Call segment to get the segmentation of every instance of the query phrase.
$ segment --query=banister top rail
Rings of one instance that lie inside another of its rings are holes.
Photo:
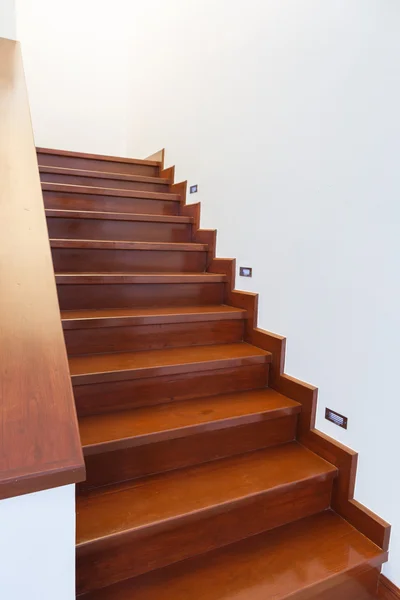
[[[19,43],[0,37],[0,499],[76,482],[84,479],[85,471],[60,317],[31,123],[30,114]]]

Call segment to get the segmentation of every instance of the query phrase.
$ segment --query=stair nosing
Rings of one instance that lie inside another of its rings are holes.
[[[179,323],[185,323],[233,320],[244,320],[247,315],[246,309],[237,308],[236,310],[228,311],[201,312],[199,311],[175,313],[171,313],[148,315],[123,315],[96,317],[85,317],[67,318],[62,314],[69,311],[61,311],[61,318],[64,331],[68,330],[94,328],[150,325],[154,324]]]
[[[43,165],[39,165],[39,172],[45,174],[51,174],[68,175],[72,177],[85,177],[89,178],[125,181],[129,182],[146,183],[165,185],[169,185],[173,182],[168,178],[154,177],[142,175],[128,174],[105,171],[101,171],[53,166]]]
[[[270,539],[275,529],[275,534],[279,540],[279,532],[285,532],[291,528],[295,528],[303,522],[311,529],[318,526],[318,521],[324,515],[328,514],[345,523],[348,528],[354,530],[353,526],[331,509],[322,513],[306,516],[296,522],[290,522],[252,536],[235,541],[224,546],[215,548],[200,555],[195,555],[178,562],[158,568],[156,572],[167,575],[164,581],[161,577],[161,585],[166,581],[172,581],[172,584],[181,577],[185,577],[191,572],[196,575],[202,573],[204,568],[208,569],[216,560],[219,567],[224,568],[230,560],[232,549],[239,548],[239,554],[248,551],[248,544],[252,544],[252,540],[263,542],[266,537],[269,543],[267,547],[271,547]],[[387,561],[388,553],[367,538],[371,546],[375,546],[373,554],[358,554],[356,560],[351,564],[346,563],[335,566],[335,570],[329,570],[325,576],[320,572],[313,581],[294,581],[291,589],[281,591],[278,595],[273,595],[280,600],[290,600],[299,594],[321,592],[320,586],[327,582],[336,581],[344,576],[359,573],[365,566],[373,568],[380,568],[383,562]],[[136,583],[138,583],[140,598],[145,597],[140,592],[140,587],[144,581],[151,584],[152,571],[148,571],[141,575],[135,576],[110,584],[106,589],[128,592],[130,597],[135,597]],[[246,568],[250,577],[247,584],[250,598],[252,594],[251,563]],[[80,594],[78,600],[94,599],[93,591]],[[156,580],[155,587],[150,590],[154,593],[160,590],[160,581]],[[263,545],[259,543],[255,551],[259,554]],[[298,529],[294,532],[299,540]],[[314,557],[319,558],[318,549]],[[223,561],[217,561],[223,554]],[[357,530],[356,531],[362,537],[366,537]],[[183,566],[183,573],[181,573],[181,566]],[[258,578],[254,582],[259,583]],[[171,580],[167,578],[172,575]],[[333,588],[329,584],[329,589]],[[265,592],[269,591],[265,587]],[[107,598],[114,597],[108,595]]]
[[[223,283],[227,281],[227,277],[225,274],[207,273],[176,273],[170,274],[166,273],[56,273],[55,276],[57,285],[88,285],[111,284],[139,284],[143,283],[152,284],[177,283],[181,284],[200,283]]]
[[[164,520],[142,525],[102,536],[81,542],[76,543],[77,552],[94,545],[107,544],[109,541],[132,536],[147,531],[152,534],[159,532],[175,523],[177,527],[188,524],[202,515],[212,516],[224,513],[228,509],[238,508],[241,505],[245,505],[256,498],[279,492],[283,492],[285,489],[289,490],[293,487],[298,487],[306,483],[327,481],[336,477],[336,473],[332,471],[306,477],[287,483],[278,485],[274,487],[247,494],[239,497],[202,508],[193,510],[183,514],[166,518]]]
[[[124,197],[135,199],[145,199],[180,203],[182,195],[168,192],[154,192],[143,190],[129,190],[114,188],[106,188],[91,186],[86,186],[61,183],[53,183],[41,182],[42,191],[56,192],[83,195],[96,195],[101,196]]]
[[[272,409],[260,410],[247,413],[242,415],[238,415],[169,429],[111,440],[89,444],[82,443],[82,447],[84,456],[90,456],[97,455],[117,450],[138,447],[173,439],[178,439],[207,432],[259,422],[261,416],[263,421],[275,420],[287,416],[299,414],[301,410],[301,404],[297,406],[289,406]],[[179,431],[182,435],[177,435]]]
[[[51,248],[80,249],[97,249],[110,250],[155,251],[162,252],[166,251],[197,252],[208,252],[208,245],[194,242],[154,242],[127,240],[110,240],[80,239],[58,238],[50,238],[50,244]]]
[[[51,218],[69,218],[95,220],[107,220],[126,221],[149,222],[174,223],[177,224],[194,224],[194,218],[192,217],[177,215],[159,215],[134,213],[118,212],[74,210],[60,209],[45,209],[46,217]]]
[[[55,149],[39,147],[36,147],[36,153],[71,157],[103,161],[133,164],[148,166],[154,166],[158,167],[161,165],[161,161],[156,161],[145,159],[140,159],[125,157],[119,157],[115,156],[80,152],[70,151],[59,149]]]
[[[182,362],[163,365],[158,365],[114,370],[75,374],[71,373],[71,379],[74,386],[84,385],[94,383],[110,382],[140,379],[165,375],[177,375],[181,373],[203,372],[205,371],[239,367],[250,364],[266,364],[272,362],[272,354],[262,349],[261,353],[257,353],[253,355],[219,358],[189,362]],[[110,356],[114,354],[132,354],[129,352],[124,353],[112,353]],[[242,344],[251,345],[244,342],[238,342],[238,345]],[[80,355],[75,355],[72,360]]]
[[[104,544],[108,544],[110,540],[114,540],[131,537],[146,531],[152,534],[161,531],[174,523],[178,526],[185,525],[203,515],[207,515],[211,516],[224,513],[228,509],[234,508],[252,501],[255,498],[279,493],[294,487],[300,487],[305,484],[313,482],[321,482],[332,480],[337,477],[338,471],[337,467],[319,457],[320,461],[326,463],[326,470],[317,474],[305,476],[298,479],[276,485],[272,487],[261,489],[254,492],[243,494],[234,498],[218,502],[182,513],[177,514],[155,521],[148,523],[143,523],[139,525],[86,540],[76,544],[77,551],[93,546],[99,547]],[[246,455],[255,454],[265,449],[261,449],[245,453]],[[230,457],[212,461],[208,464],[212,465],[213,463],[230,459]],[[286,444],[282,444],[281,447],[291,444],[295,444],[301,447],[297,442],[289,442]],[[192,469],[202,465],[194,465],[193,467],[185,468],[181,470],[183,471]],[[159,475],[145,477],[144,479],[148,480]],[[112,488],[118,486],[106,486],[112,493]],[[88,496],[93,495],[93,492],[88,492]],[[168,477],[168,473],[160,475]],[[83,493],[83,498],[87,495]],[[306,450],[312,454],[312,451]],[[107,488],[99,488],[104,490]]]

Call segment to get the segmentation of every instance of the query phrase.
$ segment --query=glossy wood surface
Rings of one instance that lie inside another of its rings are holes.
[[[57,299],[42,200],[19,43],[0,38],[0,242],[1,246],[0,265],[1,294],[0,299],[0,499],[79,481],[84,478],[85,473],[66,354],[60,325]]]
[[[135,530],[150,525],[154,527],[169,520],[214,507],[221,506],[225,503],[274,490],[280,486],[295,485],[310,478],[322,481],[333,477],[336,473],[336,469],[312,453],[296,443],[292,443],[177,471],[122,485],[103,489],[78,498],[77,505],[78,531],[78,545],[120,532]]]
[[[187,182],[174,183],[174,167],[164,168],[164,150],[151,157],[155,163],[50,152],[39,157],[50,157],[54,166],[42,168],[42,182],[63,325],[87,469],[87,480],[78,487],[77,593],[96,592],[94,597],[117,593],[116,582],[136,578],[121,585],[122,593],[134,598],[145,573],[152,571],[151,587],[168,564],[179,563],[177,588],[168,581],[165,591],[155,587],[154,597],[177,597],[189,558],[204,554],[204,562],[218,547],[233,586],[213,584],[198,598],[288,598],[298,600],[373,600],[377,587],[380,564],[385,560],[389,529],[385,523],[353,500],[356,455],[314,430],[317,389],[284,374],[286,339],[257,327],[258,294],[235,290],[236,260],[216,258],[216,230],[201,229],[200,204],[185,205]],[[247,557],[235,564],[237,541],[270,530],[276,530],[262,537],[265,557],[255,556],[256,568],[249,571]],[[330,512],[318,517],[331,505],[381,548],[377,547]],[[307,556],[301,580],[296,579],[297,555],[292,548]],[[287,564],[287,577],[275,585],[280,566],[274,549]],[[244,566],[244,588],[236,576]],[[281,526],[295,521],[288,534]],[[152,174],[129,169],[155,169]],[[360,561],[351,544],[360,547]],[[116,173],[113,164],[130,174]],[[184,587],[183,598],[194,595]]]
[[[120,309],[105,309],[61,311],[63,330],[96,327],[108,327],[138,325],[150,325],[170,323],[196,322],[220,320],[241,320],[245,318],[245,310],[225,305],[202,305],[198,306],[181,306]]]
[[[274,494],[266,493],[254,495],[249,500],[225,504],[221,510],[203,511],[189,519],[174,520],[165,527],[147,528],[122,536],[111,536],[105,539],[103,543],[87,544],[78,547],[77,554],[79,568],[77,584],[78,592],[94,588],[112,584],[116,581],[141,574],[212,550],[235,542],[258,533],[310,515],[325,509],[329,504],[331,481],[308,481],[303,485],[279,490]]]
[[[156,276],[154,274],[148,275],[89,275],[84,276],[76,275],[56,275],[59,301],[61,310],[100,309],[146,307],[158,308],[171,306],[208,305],[222,304],[224,300],[225,288],[224,283],[220,278],[214,279],[197,274],[195,276],[174,278],[165,274]]]
[[[44,148],[37,148],[37,159],[40,166],[52,166],[93,171],[101,171],[126,174],[137,174],[147,176],[158,176],[160,169],[160,163],[156,161],[141,160],[129,158],[122,158],[111,156],[105,156],[61,150]]]
[[[83,385],[89,383],[113,381],[195,372],[253,364],[263,364],[270,361],[270,354],[257,348],[244,343],[236,343],[232,344],[216,344],[208,346],[193,346],[182,348],[169,348],[160,350],[137,352],[128,352],[92,355],[73,356],[69,358],[70,373],[74,385]]]
[[[122,241],[169,242],[191,242],[191,224],[189,219],[168,215],[164,216],[152,215],[139,215],[123,213],[98,213],[87,211],[65,211],[48,209],[46,212],[49,236],[54,239],[76,239]]]
[[[150,223],[151,222],[189,224],[193,222],[191,217],[176,215],[148,214],[143,214],[116,212],[82,211],[80,210],[45,209],[46,217],[55,217],[77,219],[104,220],[138,222]],[[152,240],[143,240],[147,242]]]
[[[103,451],[106,444],[108,450],[112,450],[182,437],[225,427],[230,424],[235,426],[263,420],[269,420],[300,413],[300,405],[270,389],[260,389],[208,397],[126,411],[87,417],[80,420],[80,434],[85,456]]]
[[[44,191],[43,196],[46,209],[83,211],[123,213],[140,214],[151,214],[161,216],[178,215],[179,211],[179,204],[174,200],[136,197],[114,196],[109,189],[107,195],[94,195],[78,193],[71,191]]]
[[[268,380],[268,365],[258,364],[213,370],[179,374],[172,377],[168,375],[141,379],[83,385],[74,386],[74,393],[78,414],[82,416],[118,410],[123,410],[136,407],[156,405],[164,402],[177,401],[205,396],[266,387]]]
[[[289,597],[293,600],[333,600],[338,597],[344,600],[365,600],[372,591],[363,585],[355,590],[354,581],[365,579],[363,572],[372,572],[387,558],[383,552],[334,513],[328,511],[251,538],[221,549],[149,574],[85,596],[84,600],[184,600],[191,598],[201,600],[228,600],[232,598],[251,600],[282,600]],[[345,574],[339,586],[334,581],[340,574]]]
[[[269,413],[263,413],[255,417],[237,417],[233,419],[228,418],[190,426],[181,429],[156,432],[146,437],[146,443],[141,445],[129,445],[140,440],[125,437],[117,442],[120,449],[115,450],[113,442],[97,445],[95,454],[90,452],[94,449],[89,446],[87,455],[84,447],[87,472],[87,480],[78,487],[79,491],[86,491],[97,487],[130,480],[141,477],[203,463],[293,441],[295,437],[297,418],[297,413],[279,417],[279,411],[274,411],[269,419],[263,417]]]
[[[143,242],[91,242],[84,245],[76,240],[76,246],[52,246],[53,265],[57,273],[79,273],[83,272],[90,273],[124,273],[131,269],[135,273],[168,272],[174,271],[184,273],[205,272],[207,256],[204,250],[197,251],[196,247],[185,249],[185,243],[182,249],[177,248],[167,249],[174,244],[166,244],[166,250],[161,249],[159,245],[153,248],[149,245],[147,249],[142,246]]]
[[[62,193],[66,193],[85,196],[85,195],[97,197],[122,198],[157,200],[173,202],[180,202],[180,198],[179,194],[166,192],[153,192],[138,190],[114,189],[103,188],[99,187],[71,185],[66,184],[48,183],[42,182],[42,190],[45,192]]]
[[[243,322],[237,319],[232,321],[224,320],[204,321],[200,327],[199,322],[188,322],[126,326],[108,327],[93,327],[86,329],[69,329],[64,332],[68,355],[119,352],[154,350],[173,347],[200,346],[211,344],[219,344],[239,342],[243,340]]]
[[[39,167],[41,181],[44,183],[63,183],[71,185],[88,185],[96,187],[133,190],[138,189],[157,192],[168,192],[170,183],[168,179],[164,179],[159,177],[151,177],[94,171],[86,171],[79,169],[69,169],[57,167]]]

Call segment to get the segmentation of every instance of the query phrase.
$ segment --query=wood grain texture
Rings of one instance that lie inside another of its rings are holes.
[[[193,346],[182,348],[169,348],[158,350],[135,352],[124,352],[107,354],[75,356],[69,357],[69,364],[72,381],[75,386],[93,383],[108,382],[168,375],[177,375],[187,373],[229,368],[249,365],[270,363],[270,353],[244,343],[234,343],[232,344],[217,344],[206,346]]]
[[[273,420],[300,412],[300,405],[270,389],[262,389],[221,395],[166,404],[110,414],[87,417],[80,420],[80,433],[85,456],[103,452],[105,447],[110,451],[122,448],[144,445],[154,441],[160,441],[192,435],[202,432],[226,427],[229,422],[235,426],[263,420]]]
[[[93,327],[86,329],[70,329],[64,331],[65,340],[69,356],[82,354],[158,350],[175,347],[198,346],[239,342],[243,340],[243,321],[237,319],[230,321],[225,319],[220,321],[216,320],[204,321],[201,325],[197,322],[190,322],[136,325],[130,326],[126,324],[114,327]]]
[[[382,600],[400,600],[400,589],[391,581],[387,577],[380,573],[378,587],[378,597]]]
[[[0,296],[0,428],[2,432],[0,448],[0,499],[84,480],[85,472],[73,397],[61,327],[42,199],[19,44],[0,38],[0,170],[0,212],[1,248],[0,277],[2,289]]]
[[[202,250],[197,251],[196,247],[185,249],[185,243],[182,250],[176,247],[169,250],[168,247],[179,246],[174,244],[165,244],[166,249],[154,248],[149,244],[147,249],[143,248],[144,242],[86,242],[86,246],[77,240],[70,240],[82,247],[75,247],[72,243],[67,246],[60,247],[60,241],[56,240],[52,245],[53,264],[57,273],[113,273],[140,272],[149,273],[154,272],[201,273],[205,271],[207,257],[206,252]]]
[[[137,175],[130,175],[97,171],[88,171],[77,169],[69,169],[57,167],[45,167],[41,166],[39,169],[41,182],[50,183],[64,183],[72,185],[78,185],[118,189],[139,190],[169,192],[170,181],[166,178],[148,177]]]
[[[150,161],[93,154],[77,152],[72,152],[63,150],[43,148],[37,148],[37,159],[40,166],[52,166],[93,171],[102,171],[114,173],[131,174],[135,174],[154,177],[158,176],[160,172],[160,163],[157,161]]]
[[[229,502],[266,492],[276,493],[278,487],[295,486],[310,478],[323,481],[333,478],[336,474],[336,468],[295,442],[275,447],[163,474],[137,481],[101,489],[79,497],[77,503],[78,533],[77,544],[95,544],[100,539],[114,534],[138,531],[145,527],[159,529],[165,527],[171,519],[180,518],[190,519],[198,512],[215,507],[222,507]]]
[[[146,406],[150,406],[168,402],[173,402],[205,396],[266,387],[268,380],[268,365],[258,364],[207,371],[186,373],[173,376],[168,375],[148,378],[107,383],[102,383],[74,386],[74,394],[78,415],[82,416]]]
[[[155,215],[137,215],[126,213],[99,213],[87,211],[67,211],[47,209],[46,212],[48,229],[50,238],[71,239],[101,240],[167,242],[191,242],[191,225],[190,218],[180,217],[172,215],[159,216]]]
[[[306,516],[314,509],[318,498],[320,511],[329,506],[330,483],[335,474],[334,468],[297,444],[293,443],[151,477],[137,482],[103,489],[78,498],[78,526],[82,518],[77,550],[78,566],[78,590],[84,591],[112,583],[117,580],[174,562],[292,520],[293,508],[297,515]],[[194,534],[201,527],[207,535]],[[194,526],[200,519],[201,525]]]
[[[42,182],[42,190],[45,192],[62,193],[66,193],[86,196],[84,195],[99,197],[124,198],[157,200],[173,202],[180,202],[181,198],[179,194],[173,192],[169,193],[154,192],[150,192],[138,190],[112,189],[97,187],[62,184]]]
[[[64,330],[77,329],[86,329],[91,328],[142,325],[170,324],[202,322],[229,320],[243,320],[247,314],[244,310],[224,305],[199,305],[201,306],[163,307],[112,309],[104,309],[65,311],[61,312],[62,321]]]
[[[272,598],[276,600],[338,600],[370,600],[374,597],[380,565],[386,560],[386,554],[334,513],[327,511],[250,538],[229,546],[146,575],[82,596],[81,600],[156,600],[186,600],[190,598],[205,600],[220,600],[230,598],[261,600]]]
[[[149,214],[161,216],[178,215],[179,211],[179,204],[174,200],[134,197],[117,196],[109,194],[107,195],[99,195],[81,194],[70,191],[43,191],[45,209],[85,211],[122,213],[141,214]]]
[[[147,438],[150,442],[139,446],[129,446],[132,438],[123,440],[126,447],[108,452],[107,445],[99,446],[99,453],[86,455],[85,460],[87,471],[87,479],[78,486],[79,491],[86,491],[101,486],[108,485],[150,475],[216,460],[222,458],[293,441],[295,437],[297,415],[293,414],[264,420],[265,413],[261,413],[257,419],[252,415],[240,418],[223,420],[186,428],[180,431],[162,433],[161,437],[170,437],[159,442],[157,433]]]
[[[61,310],[74,310],[111,309],[154,307],[214,305],[223,303],[224,297],[224,282],[220,279],[198,276],[179,277],[146,275],[129,275],[123,276],[109,275],[78,276],[64,275],[56,275],[58,296]]]

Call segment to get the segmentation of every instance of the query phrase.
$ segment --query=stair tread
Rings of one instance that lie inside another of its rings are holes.
[[[130,190],[114,188],[107,188],[91,186],[87,186],[59,183],[52,183],[42,182],[41,185],[43,191],[63,192],[81,194],[95,195],[102,196],[126,197],[144,199],[164,200],[174,202],[180,202],[181,196],[178,194],[167,192],[152,192],[143,190]]]
[[[147,526],[161,525],[173,519],[230,504],[241,499],[248,498],[278,487],[293,484],[310,479],[326,480],[335,476],[337,469],[296,442],[286,444],[215,461],[96,490],[79,497],[77,501],[77,545],[90,542],[126,531],[137,530]]]
[[[118,250],[116,249],[137,250],[172,251],[205,252],[208,248],[207,244],[194,243],[190,242],[155,242],[115,240],[98,240],[72,239],[50,238],[50,244],[52,248],[84,248]]]
[[[151,183],[168,185],[172,182],[167,178],[155,177],[132,174],[128,174],[91,170],[52,166],[39,165],[39,173],[68,175],[92,178],[111,179],[115,179],[123,181],[130,181],[144,183]]]
[[[72,151],[56,149],[37,147],[36,150],[37,153],[46,154],[53,154],[57,155],[98,160],[102,160],[110,162],[118,162],[134,164],[138,164],[152,166],[159,166],[161,162],[145,159],[140,159],[124,157],[120,157],[109,155],[105,155]]]
[[[232,426],[247,423],[295,414],[300,411],[300,404],[271,389],[261,389],[242,392],[230,393],[209,397],[165,404],[119,412],[83,417],[79,421],[81,440],[85,455],[97,453],[106,444],[114,449],[145,443],[150,437],[159,441],[178,437],[192,432],[209,431],[222,422],[232,421]],[[128,439],[131,443],[127,444]]]
[[[240,343],[220,344],[201,346],[175,347],[160,350],[156,350],[103,354],[74,356],[69,358],[69,363],[71,376],[121,372],[148,369],[153,369],[183,365],[196,365],[213,361],[241,358],[261,357],[268,361],[272,358],[270,353],[251,345],[241,342]]]
[[[100,283],[114,284],[127,283],[206,283],[225,282],[227,278],[225,274],[205,273],[195,273],[185,272],[181,273],[171,272],[152,272],[150,273],[56,273],[56,282],[59,283],[91,284]]]
[[[202,306],[184,306],[136,308],[67,310],[61,311],[61,315],[64,329],[85,327],[93,325],[98,326],[115,326],[119,324],[134,324],[138,325],[164,323],[169,322],[173,323],[209,320],[214,319],[218,320],[223,319],[245,319],[246,310],[225,305],[204,305]]]
[[[48,209],[45,210],[47,217],[73,218],[82,219],[111,220],[137,221],[144,222],[156,222],[180,224],[180,223],[187,224],[193,223],[193,217],[169,215],[137,214],[133,213],[115,212],[86,211],[80,210]]]
[[[332,583],[336,577],[366,565],[379,566],[385,559],[385,553],[335,513],[329,510],[255,536],[225,547],[146,574],[82,596],[81,600],[176,600],[245,600],[265,600],[270,598],[282,600],[296,593],[313,594],[312,588],[328,580]]]

